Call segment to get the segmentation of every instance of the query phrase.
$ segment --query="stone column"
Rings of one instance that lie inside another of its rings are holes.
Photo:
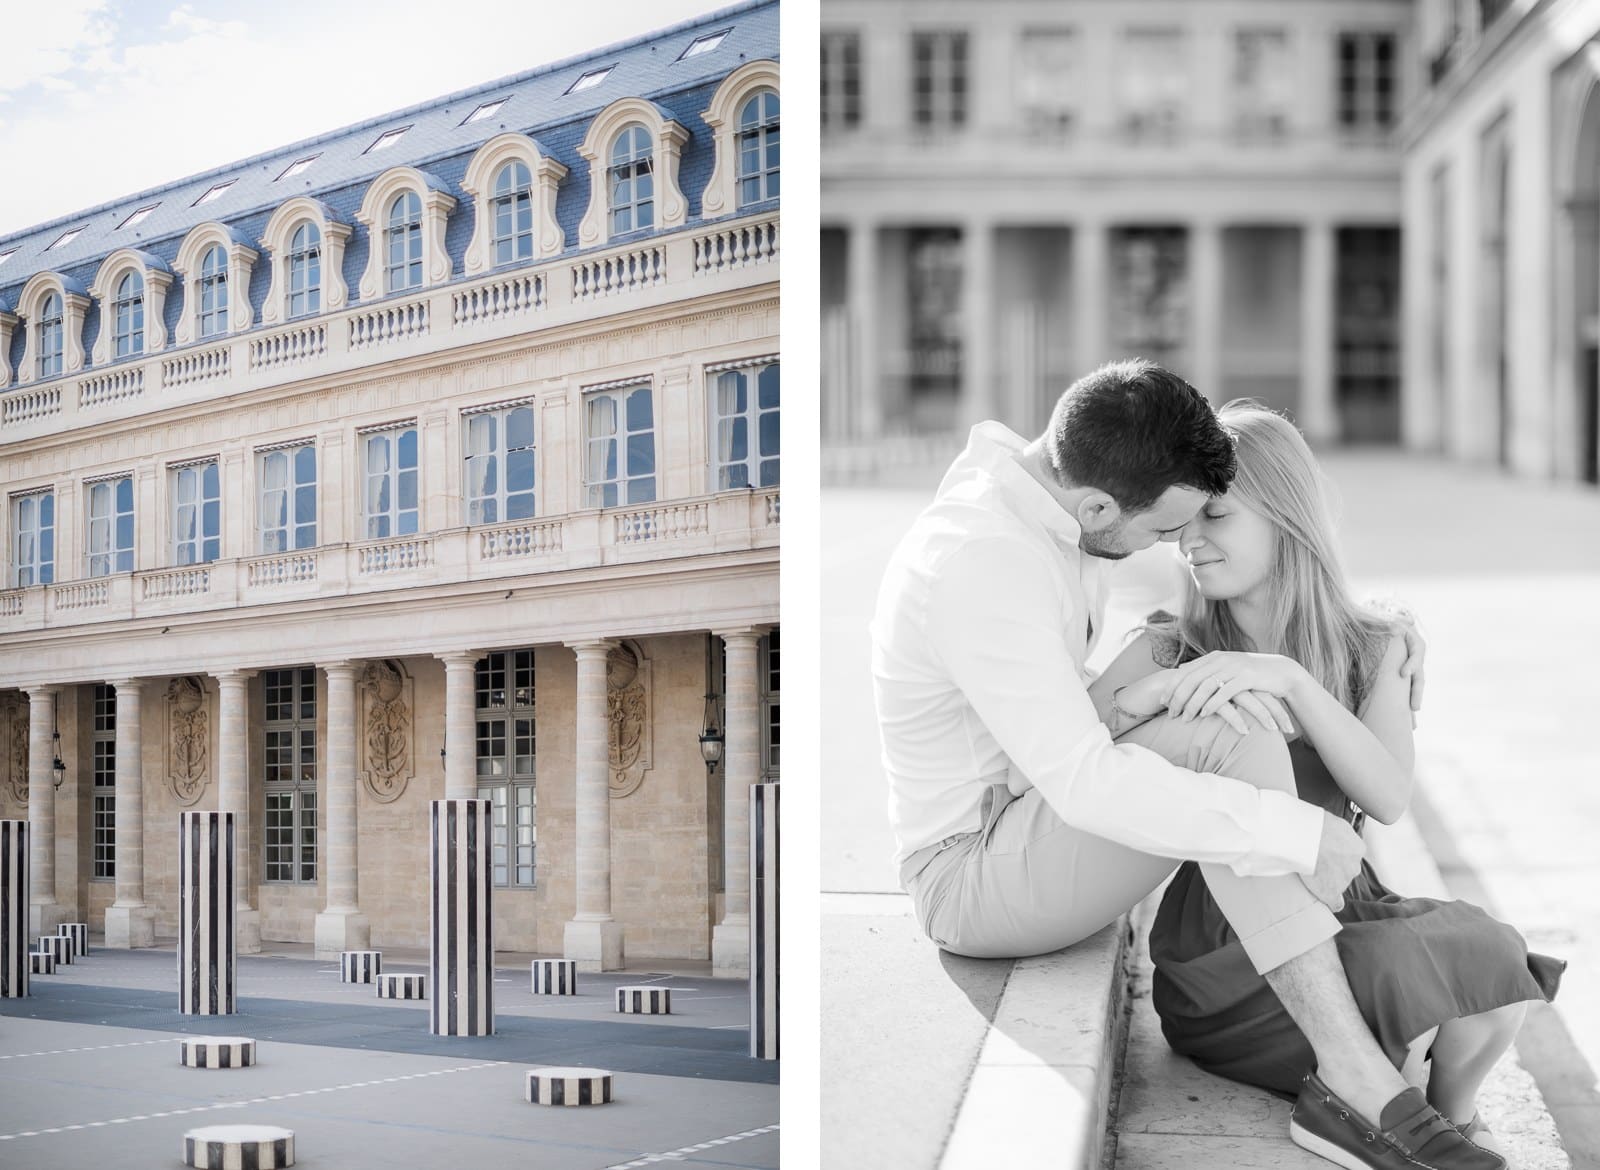
[[[603,971],[623,966],[623,930],[611,915],[611,853],[609,807],[610,800],[607,689],[607,659],[616,643],[606,640],[568,643],[577,655],[576,713],[576,914],[564,927],[563,956],[576,962],[580,971]]]
[[[957,418],[957,427],[963,429],[986,419],[996,418],[994,360],[995,301],[993,248],[994,228],[988,221],[978,220],[963,224],[963,327],[964,337],[962,401]],[[1017,419],[1004,419],[1012,427],[1020,425]]]
[[[44,686],[27,689],[30,702],[28,819],[31,852],[30,879],[31,888],[30,925],[33,934],[55,934],[59,923],[72,917],[69,909],[61,907],[56,901],[55,860],[55,794],[52,769],[54,750],[53,735],[58,687]]]
[[[879,268],[878,225],[871,220],[858,220],[852,224],[847,244],[847,301],[850,386],[841,407],[848,414],[839,424],[845,432],[835,437],[852,439],[874,438],[883,432],[886,413],[882,386],[878,303],[877,299],[884,275]]]
[[[475,664],[480,656],[475,652],[468,651],[437,655],[443,662],[446,670],[445,799],[471,799],[477,797],[476,749]]]
[[[253,672],[235,670],[215,673],[219,686],[219,726],[218,797],[220,810],[233,813],[239,866],[235,882],[237,901],[235,917],[237,954],[255,954],[261,951],[260,914],[250,905],[249,878],[254,869],[248,860],[255,856],[250,847],[250,803],[247,722],[247,684]]]
[[[1073,298],[1076,321],[1075,351],[1073,376],[1081,376],[1113,357],[1108,334],[1108,313],[1109,291],[1107,230],[1103,222],[1079,220],[1074,226],[1072,240]],[[1065,385],[1053,388],[1055,395],[1066,389]]]
[[[749,788],[759,780],[760,729],[759,724],[758,631],[748,628],[718,632],[725,645],[725,747],[723,763],[725,791],[724,810],[724,918],[714,927],[712,943],[713,975],[724,977],[741,977],[749,974]]]
[[[1339,430],[1333,376],[1335,291],[1334,234],[1332,226],[1325,222],[1308,222],[1302,228],[1301,289],[1301,384],[1296,419],[1309,440],[1316,444],[1337,441]]]
[[[115,901],[105,912],[104,929],[106,947],[127,949],[155,945],[154,911],[145,904],[143,850],[142,679],[108,680],[116,695],[114,840],[115,844]]]
[[[314,928],[315,954],[317,958],[337,958],[342,951],[369,948],[369,923],[358,909],[356,836],[357,832],[355,759],[356,736],[356,668],[352,662],[336,662],[320,666],[327,678],[326,795],[327,821],[327,900],[324,910],[317,915]]]
[[[1190,364],[1187,370],[1177,371],[1213,403],[1219,405],[1229,398],[1222,383],[1221,356],[1223,299],[1222,240],[1221,229],[1217,224],[1202,221],[1191,223],[1189,230],[1190,252]]]

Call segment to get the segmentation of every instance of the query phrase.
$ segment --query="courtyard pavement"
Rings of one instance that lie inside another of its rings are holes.
[[[1488,1112],[1516,1133],[1526,1167],[1600,1167],[1600,852],[1600,743],[1589,729],[1600,703],[1600,493],[1394,451],[1345,449],[1322,456],[1344,508],[1341,535],[1357,590],[1397,597],[1417,610],[1429,639],[1427,696],[1417,733],[1419,790],[1404,835],[1386,857],[1420,854],[1452,894],[1483,904],[1523,931],[1532,946],[1571,961],[1558,1003],[1535,1011],[1492,1089]],[[1006,1013],[1007,990],[1025,966],[938,957],[920,935],[892,873],[865,629],[879,577],[897,538],[931,494],[939,470],[899,468],[891,486],[823,491],[823,879],[823,1165],[964,1166],[962,1111]],[[1106,1154],[1118,1167],[1299,1165],[1284,1133],[1286,1105],[1200,1074],[1165,1050],[1140,986],[1148,972],[1131,952],[1122,1110]],[[1157,549],[1123,569],[1133,589],[1117,617],[1130,622],[1171,578],[1170,553]],[[1094,985],[1058,974],[1060,995],[1085,995]],[[1258,1142],[1248,1163],[1235,1139]],[[1072,1067],[1055,1069],[1070,1084]]]
[[[298,1167],[448,1170],[461,1166],[569,1170],[646,1166],[665,1161],[691,1167],[775,1168],[778,1164],[778,1064],[749,1059],[746,982],[710,978],[707,963],[579,976],[577,997],[532,996],[526,956],[498,956],[495,1035],[481,1038],[441,1038],[429,1034],[426,1001],[378,1000],[372,985],[340,984],[337,963],[312,959],[307,948],[268,946],[269,954],[239,958],[238,1014],[220,1017],[183,1016],[177,1010],[176,957],[170,946],[130,952],[104,950],[91,938],[91,954],[51,976],[35,976],[27,999],[0,1001],[0,1167],[88,1170],[107,1166],[182,1166],[182,1134],[195,1126],[252,1123],[295,1130]],[[602,1067],[614,1072],[614,1102],[600,1107],[546,1108],[523,1101],[525,1070],[546,1065]],[[183,1035],[242,1035],[257,1040],[257,1066],[200,1071],[179,1065],[179,1041]],[[635,982],[673,989],[671,1016],[625,1016],[614,1013],[612,989]],[[385,971],[424,971],[426,952],[385,949]]]

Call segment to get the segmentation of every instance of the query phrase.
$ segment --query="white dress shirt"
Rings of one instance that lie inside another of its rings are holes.
[[[1114,745],[1087,692],[1090,674],[1083,665],[1103,620],[1108,562],[1080,552],[1078,522],[1017,461],[1025,441],[997,422],[974,426],[968,445],[890,559],[871,624],[874,686],[898,861],[953,834],[980,830],[983,789],[990,782],[1032,783],[1067,825],[1160,857],[1225,863],[1243,877],[1313,872],[1322,828],[1322,812],[1282,792],[1263,791],[1238,780],[1185,770],[1136,745]]]

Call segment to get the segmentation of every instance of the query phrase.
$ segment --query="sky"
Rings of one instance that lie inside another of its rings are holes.
[[[0,236],[407,106],[655,30],[724,7],[729,0],[609,0],[601,7],[530,0],[387,0],[381,5],[364,0],[213,0],[40,0],[7,13],[0,41]]]

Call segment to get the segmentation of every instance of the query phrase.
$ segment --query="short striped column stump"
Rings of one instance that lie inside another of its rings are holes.
[[[529,1103],[559,1106],[599,1105],[612,1102],[612,1074],[609,1070],[577,1067],[548,1067],[528,1071],[526,1077],[525,1098]]]
[[[75,956],[80,957],[85,956],[89,953],[88,940],[88,925],[84,923],[63,923],[58,925],[58,935],[72,939]]]
[[[382,952],[374,950],[341,951],[341,982],[371,984],[381,972]]]
[[[72,964],[74,960],[72,940],[67,936],[59,935],[49,936],[41,935],[36,941],[36,952],[52,954],[57,965],[65,965]]]
[[[294,1132],[280,1127],[260,1125],[220,1125],[189,1130],[184,1136],[184,1165],[202,1170],[274,1170],[295,1165]]]
[[[54,974],[56,969],[56,962],[54,954],[50,952],[36,952],[29,952],[30,974]]]
[[[563,959],[539,959],[531,961],[531,992],[536,995],[576,995],[576,961]]]
[[[616,1011],[625,1014],[670,1014],[670,989],[650,986],[625,986],[616,988]]]
[[[377,997],[407,1000],[420,1000],[426,998],[426,974],[379,973],[376,977]]]
[[[181,1043],[181,1064],[187,1067],[212,1069],[249,1067],[256,1064],[256,1043],[252,1038],[237,1037],[198,1036],[182,1038]]]

